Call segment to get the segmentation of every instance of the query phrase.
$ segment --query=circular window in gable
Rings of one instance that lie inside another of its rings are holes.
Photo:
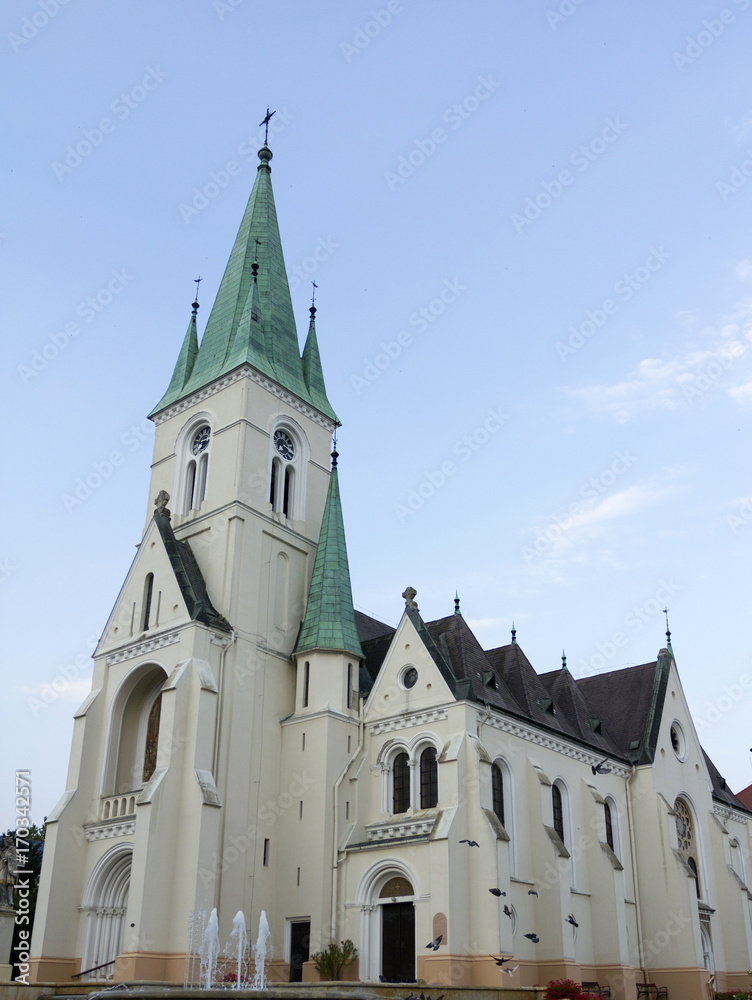
[[[407,689],[413,688],[417,682],[418,678],[418,672],[416,668],[412,666],[408,666],[403,671],[400,679],[403,687]]]
[[[685,761],[687,756],[686,747],[686,741],[683,730],[678,722],[674,721],[671,726],[670,733],[670,737],[672,748],[677,758],[681,761]]]

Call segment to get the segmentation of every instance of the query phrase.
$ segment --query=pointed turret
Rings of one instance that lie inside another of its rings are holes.
[[[183,395],[183,390],[192,373],[198,353],[197,312],[199,305],[196,299],[192,305],[192,312],[190,320],[166,394],[155,409],[159,410],[167,402],[173,401]]]
[[[337,420],[326,398],[317,350],[309,360],[312,391],[308,386],[300,353],[270,178],[272,151],[265,145],[258,154],[260,160],[254,185],[192,369],[183,385],[178,385],[173,378],[167,391],[153,413],[206,385],[243,364],[248,364],[332,419]]]
[[[310,586],[306,611],[294,652],[296,654],[318,650],[345,652],[362,659],[363,654],[356,627],[337,474],[337,451],[332,452],[332,465],[329,486]]]
[[[337,417],[328,401],[320,358],[315,326],[315,318],[316,308],[314,304],[310,308],[310,320],[308,333],[302,357],[303,375],[312,402],[319,410],[339,423]]]

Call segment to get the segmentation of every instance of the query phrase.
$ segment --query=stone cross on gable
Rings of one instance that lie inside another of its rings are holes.
[[[417,595],[417,591],[413,588],[408,586],[402,595],[406,602],[406,608],[411,609],[418,610],[418,607],[414,600],[415,596]]]

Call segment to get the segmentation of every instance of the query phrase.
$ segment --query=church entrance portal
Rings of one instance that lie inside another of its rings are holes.
[[[388,982],[413,982],[415,978],[415,934],[414,907],[411,901],[382,904],[382,977]]]

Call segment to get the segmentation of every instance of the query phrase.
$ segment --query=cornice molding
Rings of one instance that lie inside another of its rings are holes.
[[[107,656],[105,660],[107,666],[112,666],[129,659],[134,658],[175,643],[179,642],[181,630],[165,633],[146,640],[137,640],[122,647]]]
[[[722,805],[718,803],[713,803],[713,813],[718,816],[724,819],[732,819],[746,826],[750,818],[748,815],[728,806]]]
[[[243,379],[247,379],[266,389],[269,393],[288,404],[292,408],[331,433],[336,426],[335,422],[301,400],[296,396],[256,370],[247,365],[237,369],[171,405],[152,417],[154,423],[158,425],[210,397],[225,388]]]
[[[478,720],[483,719],[485,725],[515,736],[586,764],[592,766],[602,761],[604,757],[591,750],[575,746],[548,733],[544,733],[511,718],[491,715],[487,720],[484,713],[478,712]],[[608,756],[608,766],[613,774],[625,778],[631,773],[629,768],[617,763]]]
[[[369,732],[372,737],[385,733],[397,731],[434,722],[446,720],[448,716],[448,710],[444,707],[408,714],[377,722],[369,725]]]
[[[121,836],[132,835],[135,833],[136,820],[134,816],[123,820],[114,822],[110,821],[94,824],[86,825],[84,828],[85,835],[87,842],[92,842]]]

